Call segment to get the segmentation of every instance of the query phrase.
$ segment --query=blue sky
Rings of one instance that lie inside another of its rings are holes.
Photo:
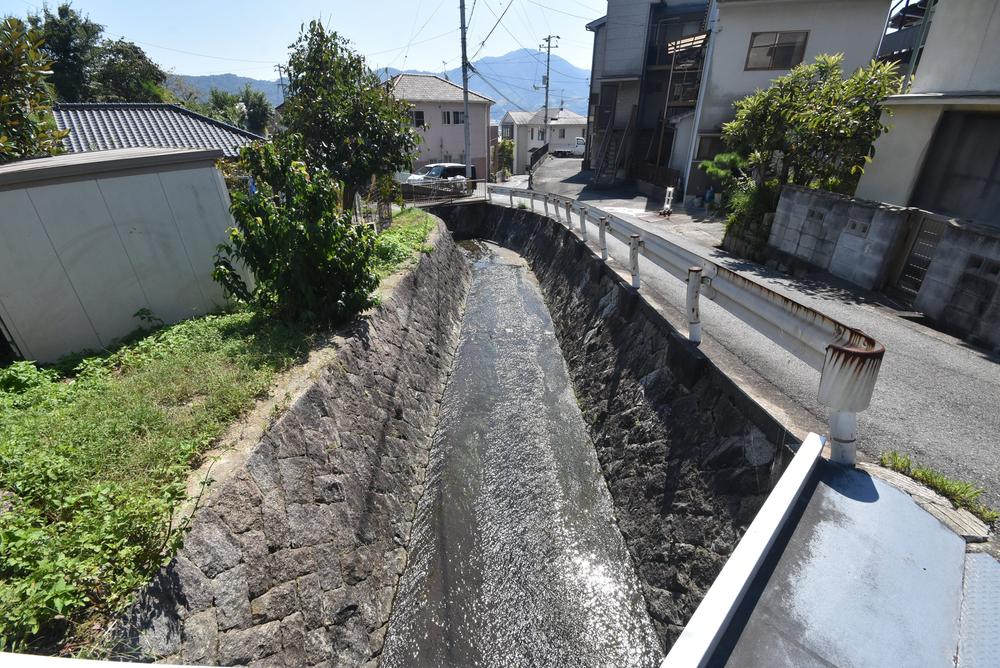
[[[440,71],[444,60],[451,69],[460,63],[459,19],[458,0],[357,1],[271,0],[220,1],[216,0],[74,0],[73,6],[105,26],[108,36],[122,36],[140,44],[164,69],[181,74],[211,74],[228,72],[256,78],[275,79],[274,65],[283,60],[302,23],[321,16],[325,22],[351,41],[373,66]],[[606,0],[513,0],[509,10],[482,48],[479,56],[501,55],[521,47],[536,48],[546,33],[562,36],[557,54],[579,67],[590,69],[592,36],[583,26],[605,13]],[[466,11],[470,16],[469,53],[471,57],[511,0],[474,0],[467,0]],[[41,6],[43,0],[0,0],[0,14],[24,15]]]

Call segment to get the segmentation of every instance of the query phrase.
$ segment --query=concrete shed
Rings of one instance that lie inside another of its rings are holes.
[[[211,277],[216,248],[232,225],[227,188],[214,163],[223,153],[217,149],[160,149],[134,148],[40,158],[0,166],[0,313],[1,353],[49,363],[73,351],[103,349],[143,324],[134,314],[145,307],[166,324],[212,311],[225,305],[224,294]]]

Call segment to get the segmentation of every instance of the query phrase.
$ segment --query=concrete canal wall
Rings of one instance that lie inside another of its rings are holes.
[[[120,652],[179,663],[292,666],[354,666],[373,662],[380,652],[397,583],[405,565],[415,507],[422,490],[432,433],[456,343],[470,272],[467,262],[443,226],[428,239],[434,250],[383,297],[380,305],[344,332],[335,358],[306,393],[271,427],[231,478],[216,484],[195,517],[182,549],[117,626]]]
[[[682,336],[620,277],[561,225],[530,212],[482,204],[436,208],[456,238],[484,238],[524,255],[539,281],[573,380],[573,385],[613,499],[617,520],[636,568],[649,612],[666,650],[675,641],[787,463],[794,438]]]

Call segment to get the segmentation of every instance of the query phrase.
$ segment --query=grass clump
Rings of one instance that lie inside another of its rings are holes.
[[[911,458],[893,450],[882,454],[880,458],[881,465],[917,480],[950,500],[955,507],[964,508],[989,525],[995,524],[1000,518],[1000,512],[982,504],[979,500],[984,490],[970,483],[954,480],[928,467],[916,466],[912,463]]]
[[[425,244],[428,235],[436,222],[435,218],[421,208],[408,208],[394,215],[392,225],[376,238],[375,259],[376,274],[381,280],[407,265],[418,253],[428,253],[433,249]]]
[[[184,533],[173,510],[185,497],[187,476],[211,443],[260,396],[265,394],[275,374],[293,364],[307,350],[308,338],[302,330],[244,312],[204,316],[159,329],[111,353],[79,358],[59,368],[40,368],[30,362],[16,362],[0,370],[0,650],[44,649],[72,639],[80,622],[118,611],[179,547]]]

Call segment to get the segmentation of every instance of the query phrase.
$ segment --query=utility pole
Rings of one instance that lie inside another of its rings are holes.
[[[544,121],[543,125],[546,145],[550,143],[549,126],[549,100],[550,78],[550,67],[551,49],[558,48],[558,44],[554,48],[552,42],[553,39],[559,40],[559,35],[549,35],[542,39],[545,44],[539,46],[540,49],[544,48],[546,51],[546,72],[544,84],[545,84]]]
[[[463,120],[464,130],[465,169],[467,182],[472,180],[472,168],[470,154],[470,144],[469,94],[468,87],[468,83],[469,79],[466,41],[466,29],[465,0],[460,0],[460,9],[461,19],[460,23],[461,33],[461,50],[464,106]]]

